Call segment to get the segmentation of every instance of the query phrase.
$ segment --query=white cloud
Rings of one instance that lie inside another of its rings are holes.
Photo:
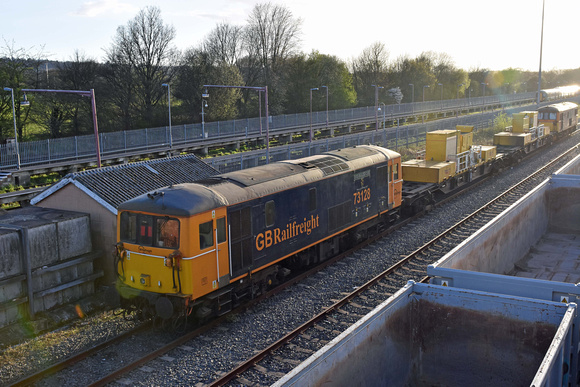
[[[120,0],[97,0],[91,1],[84,2],[80,8],[72,13],[73,15],[85,17],[95,17],[99,16],[103,14],[108,14],[112,13],[116,14],[127,13],[133,13],[139,10],[138,8],[128,3],[124,2]]]

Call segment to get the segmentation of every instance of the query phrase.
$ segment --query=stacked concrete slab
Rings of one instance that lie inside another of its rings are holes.
[[[94,293],[94,280],[103,275],[93,269],[93,261],[102,254],[92,250],[89,215],[75,212],[34,207],[29,207],[6,212],[0,214],[0,328],[22,319],[32,319],[62,305],[73,302]]]

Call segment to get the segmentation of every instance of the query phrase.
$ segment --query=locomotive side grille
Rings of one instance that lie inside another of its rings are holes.
[[[230,226],[231,248],[230,252],[232,268],[232,275],[236,276],[245,271],[245,269],[252,265],[252,235],[251,212],[250,206],[234,211],[232,211],[228,214]]]
[[[335,206],[328,209],[328,231],[333,232],[337,230],[350,223],[351,219],[351,201],[347,201]]]

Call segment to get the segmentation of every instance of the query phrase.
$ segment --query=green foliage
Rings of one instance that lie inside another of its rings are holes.
[[[507,114],[505,113],[500,113],[494,118],[492,127],[494,133],[498,133],[504,131],[505,131],[506,127],[511,125],[511,118],[508,118]]]
[[[286,84],[286,103],[285,110],[289,113],[310,112],[310,88],[318,88],[312,92],[312,111],[326,111],[327,95],[328,91],[328,106],[329,110],[341,109],[353,107],[356,101],[356,94],[352,82],[352,78],[345,63],[334,56],[323,55],[315,51],[307,56],[303,54],[292,57],[286,63],[284,83]]]

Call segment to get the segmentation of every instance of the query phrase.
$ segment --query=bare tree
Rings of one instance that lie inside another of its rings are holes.
[[[290,10],[282,5],[264,4],[257,4],[253,9],[248,18],[248,24],[245,31],[244,48],[247,55],[240,67],[247,85],[255,85],[259,84],[268,86],[270,91],[269,97],[269,107],[272,114],[283,111],[285,90],[282,75],[284,63],[297,49],[300,41],[301,25],[301,20],[294,18]],[[248,101],[252,99],[251,92],[244,91],[244,100]],[[255,108],[251,107],[252,112]]]
[[[87,57],[83,52],[76,50],[69,61],[61,62],[57,65],[59,78],[59,83],[57,88],[75,90],[86,90],[95,89],[99,75],[99,65],[95,59]],[[70,107],[72,108],[70,125],[72,134],[76,135],[88,133],[92,133],[93,127],[90,99],[77,96],[74,96],[71,100]],[[64,95],[58,97],[62,99]]]
[[[249,15],[248,24],[246,31],[246,48],[252,47],[256,50],[248,50],[257,56],[261,66],[269,69],[276,70],[277,65],[294,53],[300,42],[300,27],[302,23],[300,19],[295,19],[289,9],[283,6],[268,3],[264,4],[257,4]]]
[[[129,66],[135,81],[135,90],[134,97],[136,104],[135,106],[143,116],[147,125],[154,123],[154,109],[165,94],[161,84],[169,82],[173,78],[174,70],[173,65],[178,62],[179,52],[172,44],[175,37],[175,29],[171,26],[164,25],[159,8],[149,6],[139,12],[135,18],[128,22],[127,26],[119,26],[112,45],[107,51],[107,60],[114,65]]]
[[[12,88],[14,91],[15,98],[19,98],[19,90],[23,88],[38,88],[45,85],[40,83],[39,69],[46,62],[43,45],[38,50],[21,48],[16,47],[14,41],[8,41],[4,40],[4,44],[0,49],[0,86]],[[3,91],[0,97],[0,138],[14,137],[11,95]],[[30,109],[21,107],[19,103],[15,103],[15,114],[17,129],[19,140],[23,138],[24,132],[23,128],[30,117]]]
[[[203,48],[209,55],[211,60],[217,63],[224,63],[230,65],[237,65],[239,57],[242,53],[243,37],[243,27],[239,26],[235,26],[225,23],[220,23],[215,27],[205,39],[203,44]]]
[[[351,69],[353,76],[354,86],[359,98],[359,103],[368,104],[374,103],[374,91],[370,85],[379,85],[383,87],[387,87],[388,63],[389,54],[384,44],[380,42],[375,43],[364,49],[360,56],[352,61],[351,65]]]

